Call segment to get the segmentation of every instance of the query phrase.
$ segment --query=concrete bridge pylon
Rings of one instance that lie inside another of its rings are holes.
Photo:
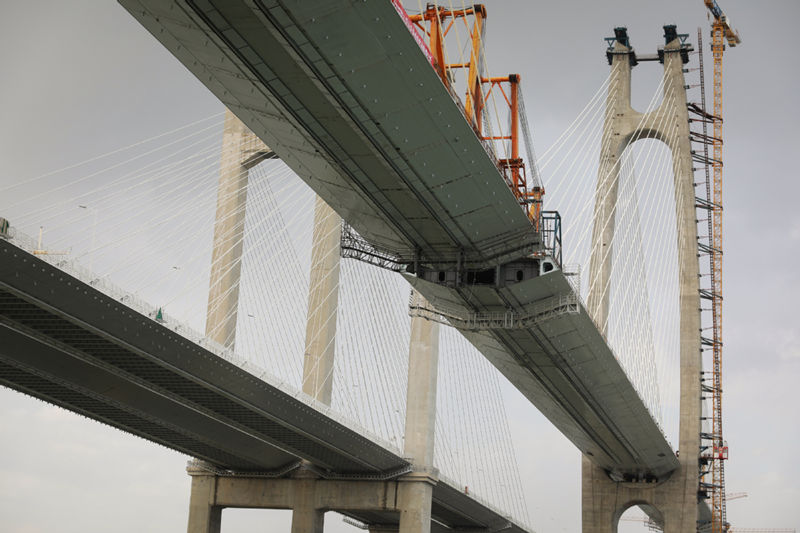
[[[412,460],[411,472],[383,480],[345,480],[323,479],[313,465],[303,461],[288,466],[285,471],[248,477],[247,473],[231,475],[201,461],[194,461],[186,468],[192,479],[188,526],[188,533],[220,533],[223,509],[227,507],[279,509],[292,509],[292,533],[322,533],[325,513],[330,510],[391,513],[398,517],[398,524],[367,524],[371,532],[430,533],[433,491],[438,479],[433,463],[438,355],[439,323],[420,317],[412,317],[411,329],[404,455]],[[226,110],[212,258],[206,330],[207,337],[231,349],[235,346],[236,327],[249,169],[265,159],[276,157],[235,115]],[[322,404],[330,405],[332,399],[340,262],[341,218],[318,196],[315,205],[302,388],[303,392]]]
[[[616,36],[607,52],[612,72],[608,93],[594,211],[594,223],[590,264],[590,290],[587,302],[588,311],[603,334],[607,332],[609,308],[609,284],[612,267],[612,252],[621,159],[625,150],[636,140],[648,138],[660,140],[671,148],[677,233],[680,328],[680,407],[678,469],[662,479],[627,479],[614,472],[607,472],[584,457],[582,465],[582,529],[584,533],[616,533],[620,516],[630,507],[638,505],[667,533],[687,533],[697,531],[701,517],[698,494],[701,421],[701,329],[699,271],[695,206],[695,197],[685,79],[683,69],[692,48],[676,32],[674,26],[665,26],[665,44],[657,55],[637,57],[624,28],[616,28]],[[643,60],[658,60],[664,65],[664,98],[658,108],[644,114],[631,108],[631,68]]]
[[[206,336],[231,349],[235,346],[235,342],[239,289],[249,174],[249,169],[266,159],[275,157],[274,153],[259,139],[230,111],[226,110],[224,124],[212,252],[212,259],[206,325]]]

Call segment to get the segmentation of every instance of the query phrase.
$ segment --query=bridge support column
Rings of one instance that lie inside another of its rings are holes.
[[[433,466],[435,418],[436,414],[436,395],[438,367],[439,324],[416,315],[411,321],[411,332],[404,448],[405,455],[412,458],[414,472],[401,478],[398,490],[398,507],[400,511],[399,533],[430,533],[430,526],[433,488],[437,481],[435,470]]]
[[[226,109],[220,166],[214,234],[206,329],[206,335],[224,346],[233,348],[235,340],[242,255],[249,169],[274,154],[234,115]]]
[[[188,533],[221,533],[221,516],[223,507],[216,504],[217,482],[217,476],[210,472],[199,468],[189,468],[187,470],[192,479],[188,525],[187,529]]]
[[[340,260],[341,218],[320,198],[316,196],[312,244],[311,266],[309,281],[308,310],[302,391],[325,405],[331,405],[332,393],[338,305],[338,292]],[[310,469],[301,469],[294,488],[294,499],[292,525],[292,533],[323,533],[324,511],[315,506],[317,481]]]
[[[230,110],[226,110],[218,186],[207,313],[206,336],[227,347],[234,348],[235,342],[239,291],[249,169],[265,159],[275,156]],[[216,492],[216,476],[202,469],[188,469],[192,479],[188,533],[216,533],[220,532],[222,507],[213,504]]]
[[[291,533],[323,533],[324,519],[325,511],[316,507],[317,494],[316,487],[317,481],[315,477],[312,477],[308,471],[301,471],[301,477],[295,478],[293,489],[293,508]]]
[[[326,405],[330,404],[332,395],[333,375],[338,303],[338,292],[340,260],[341,219],[320,197],[316,197],[309,286],[305,357],[303,371],[303,391]]]
[[[433,489],[437,481],[436,477],[423,473],[413,473],[401,478],[398,490],[398,507],[400,511],[400,518],[399,533],[429,533],[431,528],[431,513]]]
[[[275,155],[228,110],[225,121],[213,249],[206,332],[209,337],[227,347],[234,347],[235,339],[249,167]],[[317,196],[315,211],[309,291],[309,305],[302,391],[325,404],[331,404],[338,296],[341,218]],[[325,511],[317,507],[317,479],[309,470],[303,469],[291,485],[292,533],[322,533]],[[217,477],[201,470],[189,470],[193,480],[190,517],[188,529],[190,533],[219,532],[222,506],[207,504],[215,498]],[[252,501],[252,479],[226,478],[225,490],[230,501]]]
[[[701,371],[699,267],[697,256],[697,238],[692,161],[683,65],[689,52],[676,38],[664,46],[663,60],[665,73],[664,98],[658,109],[644,114],[632,109],[630,103],[631,68],[637,60],[624,32],[624,43],[619,33],[609,56],[612,60],[612,80],[609,90],[596,197],[590,273],[590,291],[587,303],[588,310],[602,332],[606,334],[609,305],[608,289],[610,281],[620,159],[630,143],[642,138],[655,138],[668,145],[672,153],[676,213],[679,280],[680,344],[680,379],[679,468],[657,483],[616,481],[618,473],[607,473],[584,457],[582,467],[582,517],[584,533],[616,533],[619,517],[629,506],[638,505],[668,533],[696,532],[700,516],[698,503],[701,417]]]

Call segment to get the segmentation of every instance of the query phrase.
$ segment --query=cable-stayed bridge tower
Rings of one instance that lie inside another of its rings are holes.
[[[334,484],[324,481],[310,462],[302,461],[283,471],[257,475],[225,475],[211,464],[195,460],[188,468],[192,481],[188,532],[216,533],[221,530],[223,508],[230,507],[291,508],[293,512],[292,533],[323,532],[325,511],[338,509],[399,512],[399,526],[370,527],[374,531],[424,532],[430,530],[433,488],[437,483],[437,472],[434,466],[434,437],[438,364],[439,323],[415,316],[411,322],[405,440],[404,453],[413,463],[408,473],[389,484],[356,478],[339,480]],[[275,154],[227,109],[225,116],[206,327],[206,336],[229,349],[234,348],[237,326],[249,169]],[[330,406],[333,392],[333,377],[337,322],[340,261],[341,219],[319,196],[315,199],[302,391],[322,405]],[[395,498],[387,497],[392,490]],[[225,497],[220,498],[220,486]]]
[[[249,169],[262,161],[275,155],[230,112],[226,111],[224,125],[217,204],[212,253],[212,267],[209,293],[206,332],[208,337],[231,349],[234,347],[238,307],[238,302],[245,223]]]
[[[698,526],[699,501],[698,497],[701,420],[701,328],[699,271],[695,217],[695,199],[684,67],[692,49],[676,31],[675,26],[665,26],[665,45],[653,56],[638,56],[631,45],[625,28],[616,28],[607,53],[612,72],[608,95],[596,192],[588,303],[588,310],[602,333],[606,334],[609,320],[609,286],[612,273],[612,255],[621,158],[630,145],[640,139],[656,139],[666,144],[671,152],[673,168],[679,280],[680,340],[680,383],[679,468],[664,480],[614,478],[583,457],[583,533],[609,533],[615,531],[619,518],[628,507],[639,504],[668,533],[695,531]],[[631,68],[642,60],[658,60],[664,67],[664,97],[658,109],[645,113],[636,112],[631,106]]]
[[[235,343],[248,165],[271,152],[231,118],[220,185],[206,338],[188,340],[165,326],[161,315],[131,315],[124,299],[114,301],[10,245],[0,243],[5,329],[0,355],[8,361],[8,383],[209,461],[194,468],[191,530],[218,531],[223,506],[294,509],[293,531],[321,531],[325,510],[341,510],[371,527],[421,533],[433,529],[519,530],[518,524],[480,504],[466,488],[437,477],[431,463],[437,375],[436,320],[456,326],[586,456],[584,526],[587,531],[613,531],[619,515],[628,505],[641,505],[671,533],[697,528],[697,479],[700,430],[700,348],[694,204],[682,68],[690,51],[671,26],[666,29],[666,44],[657,56],[637,58],[621,29],[609,50],[613,79],[595,211],[595,243],[590,272],[588,306],[561,268],[560,215],[520,209],[524,199],[486,140],[504,135],[484,135],[458,104],[432,58],[424,54],[410,20],[395,3],[357,2],[321,13],[308,3],[211,2],[130,2],[132,12],[318,194],[303,360],[301,395],[291,396],[264,377],[260,380],[218,355]],[[616,314],[607,291],[612,276],[619,161],[628,144],[642,138],[659,139],[672,149],[681,290],[681,393],[680,456],[676,456],[608,340],[608,317]],[[339,260],[339,219],[325,204],[333,206],[357,237],[340,246],[399,272],[419,291],[413,301],[405,446],[389,448],[330,416]],[[630,66],[646,58],[663,62],[666,75],[664,103],[654,112],[639,114],[630,108]],[[242,148],[245,136],[256,141],[252,155]]]

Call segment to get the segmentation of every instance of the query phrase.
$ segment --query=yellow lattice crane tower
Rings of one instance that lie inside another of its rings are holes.
[[[712,290],[713,364],[713,377],[712,394],[713,410],[710,455],[710,467],[712,478],[710,485],[712,505],[712,533],[727,533],[724,462],[727,457],[727,446],[723,437],[722,418],[722,252],[723,241],[722,220],[723,209],[722,182],[723,165],[722,161],[723,91],[723,55],[726,43],[733,48],[741,42],[738,32],[731,26],[728,18],[715,0],[703,0],[711,15],[711,49],[714,63],[713,80],[713,134],[711,139],[713,151],[711,161],[713,176],[713,199],[709,219],[710,233],[712,237],[710,274]]]

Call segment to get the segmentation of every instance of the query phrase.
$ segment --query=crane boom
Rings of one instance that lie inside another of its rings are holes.
[[[724,36],[728,42],[729,46],[734,47],[742,42],[737,32],[730,24],[728,19],[715,0],[703,0],[706,6],[714,18],[715,22],[720,24],[722,28]]]

